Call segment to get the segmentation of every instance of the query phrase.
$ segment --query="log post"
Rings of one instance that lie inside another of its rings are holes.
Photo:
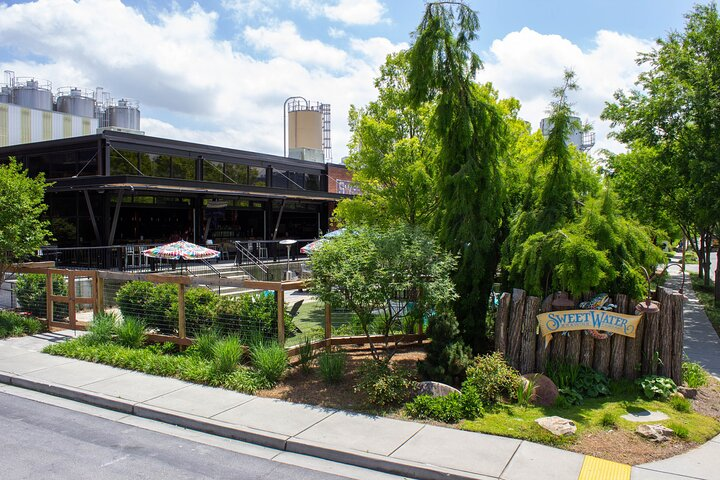
[[[521,289],[513,289],[511,301],[512,305],[509,319],[508,348],[508,361],[513,368],[520,369],[520,364],[521,343],[522,327],[522,323],[524,312],[525,302],[527,295],[525,291]]]
[[[178,336],[182,339],[186,338],[186,323],[185,300],[185,284],[178,284]]]
[[[622,335],[616,334],[611,337],[611,341],[610,377],[613,379],[620,379],[624,373],[624,367],[626,344],[626,337]],[[616,298],[617,312],[622,313],[626,312],[629,299],[626,294],[618,294]]]
[[[659,331],[659,313],[654,313],[650,314],[646,313],[644,315],[645,327],[643,338],[642,351],[642,366],[641,371],[643,375],[653,374],[657,374],[657,360],[655,357],[657,350]]]
[[[626,344],[625,357],[624,376],[626,379],[633,380],[637,377],[640,369],[642,358],[642,343],[644,336],[645,320],[643,316],[639,322],[634,338],[626,338]],[[636,314],[635,308],[636,304],[635,300],[630,300],[628,306],[626,314]]]
[[[563,362],[565,361],[566,344],[568,336],[564,334],[565,332],[558,332],[553,334],[552,340],[550,344],[551,349],[550,354],[550,360],[554,361]]]
[[[671,363],[672,365],[671,372],[673,381],[679,386],[682,382],[682,364],[683,358],[684,320],[683,305],[684,299],[682,294],[678,293],[674,293],[670,296],[672,308],[672,359]]]
[[[597,371],[607,375],[609,374],[611,347],[611,338],[607,338],[603,340],[596,340],[595,345],[595,349],[593,361],[593,368]]]
[[[525,311],[522,326],[522,338],[520,364],[520,372],[521,374],[534,372],[535,368],[536,344],[537,330],[537,315],[540,307],[541,299],[533,296],[528,296],[526,300]]]
[[[673,374],[672,367],[673,339],[672,335],[673,331],[673,308],[671,302],[671,291],[665,288],[660,288],[661,294],[661,303],[659,317],[659,334],[658,349],[660,353],[660,357],[659,374],[672,378]]]
[[[52,296],[54,295],[53,288],[52,278],[52,274],[48,272],[46,276],[46,315],[47,327],[49,330],[50,324],[53,320],[53,305]]]
[[[581,347],[580,364],[593,369],[593,363],[595,347],[595,339],[590,335],[586,333],[588,332],[583,332],[581,342]]]
[[[495,350],[500,352],[504,355],[506,354],[508,347],[508,321],[510,312],[511,296],[508,292],[503,292],[500,298],[495,321]]]
[[[536,338],[535,366],[535,372],[540,373],[544,373],[546,365],[546,355],[547,351],[545,345],[545,340],[539,331]]]
[[[575,365],[579,364],[580,360],[581,350],[581,346],[583,331],[572,331],[568,333],[565,348],[565,361],[571,365]]]

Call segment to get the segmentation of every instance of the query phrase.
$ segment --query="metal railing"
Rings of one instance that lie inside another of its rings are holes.
[[[237,252],[236,254],[235,261],[236,265],[240,266],[246,263],[245,260],[249,263],[257,267],[263,275],[263,280],[269,280],[270,278],[269,271],[259,258],[252,253],[249,248],[245,247],[242,242],[236,241],[234,244]]]

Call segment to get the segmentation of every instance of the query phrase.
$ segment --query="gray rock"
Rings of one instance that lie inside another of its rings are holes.
[[[545,406],[552,406],[557,398],[559,393],[557,387],[551,379],[544,375],[537,373],[530,373],[522,376],[525,389],[530,380],[534,383],[533,393],[530,400],[534,405]]]
[[[571,435],[575,433],[577,428],[573,421],[557,416],[552,416],[550,417],[544,417],[536,419],[535,422],[545,429],[557,436]]]
[[[670,418],[669,416],[662,412],[658,411],[654,411],[640,410],[640,411],[629,413],[620,417],[628,421],[637,423],[646,422],[656,422],[666,420]]]
[[[459,390],[449,385],[444,384],[439,382],[429,381],[423,381],[418,384],[418,395],[429,395],[435,397],[445,396],[452,392],[461,393]]]
[[[678,388],[678,392],[683,395],[686,399],[694,399],[698,396],[697,395],[698,392],[696,388],[685,387],[683,386],[679,386]]]
[[[674,433],[672,429],[659,424],[647,424],[643,425],[639,425],[635,432],[653,442],[660,443],[669,440],[668,436]]]

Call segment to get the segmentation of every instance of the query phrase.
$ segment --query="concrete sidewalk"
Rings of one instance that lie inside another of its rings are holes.
[[[50,343],[64,340],[72,336],[72,331],[0,341],[0,382],[38,391],[146,418],[277,449],[418,479],[591,479],[595,478],[622,479],[717,478],[720,470],[720,436],[696,450],[671,459],[631,468],[627,466],[525,441],[379,417],[375,417],[257,397],[193,384],[170,378],[156,377],[97,364],[43,354],[39,351]]]

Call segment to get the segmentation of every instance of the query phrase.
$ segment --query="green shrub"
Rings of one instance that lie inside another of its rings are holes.
[[[682,362],[682,375],[683,381],[689,388],[696,388],[704,386],[708,383],[708,373],[699,363],[691,362]]]
[[[276,342],[260,343],[250,346],[251,361],[258,374],[266,380],[268,384],[273,385],[277,383],[283,376],[288,366],[288,359],[285,349]]]
[[[0,310],[0,338],[4,338],[10,336],[21,336],[27,334],[32,335],[44,330],[44,324],[35,318],[9,311]]]
[[[46,317],[47,304],[46,289],[46,276],[42,274],[20,274],[17,279],[16,285],[17,299],[20,307],[34,316],[42,318]],[[52,275],[53,291],[54,295],[68,295],[67,284],[64,277],[59,275]],[[68,304],[64,303],[54,303],[53,308],[53,320],[58,321],[62,320],[68,317]]]
[[[501,353],[497,352],[475,358],[472,365],[467,370],[467,378],[463,385],[471,385],[475,388],[483,404],[487,405],[496,403],[502,397],[514,398],[521,382],[520,375],[517,371],[506,363]]]
[[[559,394],[556,400],[556,406],[562,408],[566,408],[573,405],[582,405],[584,399],[582,395],[576,390],[572,388],[558,388]]]
[[[173,312],[172,309],[173,304],[177,302],[178,296],[178,284],[162,283],[153,286],[149,296],[146,300],[144,307],[143,316],[149,329],[158,331],[163,334],[172,335],[176,333],[178,320],[177,311]]]
[[[212,360],[214,356],[214,348],[220,337],[220,336],[217,330],[213,328],[208,328],[199,332],[195,338],[192,345],[188,348],[187,353],[190,354],[196,354],[200,357],[207,360]]]
[[[239,392],[252,394],[253,393],[260,389],[269,388],[270,386],[263,383],[263,379],[252,371],[243,367],[237,369],[225,377],[222,386],[231,390],[234,390]]]
[[[518,386],[516,394],[518,405],[523,406],[528,406],[531,402],[535,387],[535,379],[533,378],[531,379],[527,379],[527,382],[521,380],[521,382]]]
[[[151,295],[154,289],[154,285],[150,282],[132,281],[124,284],[119,288],[116,294],[116,301],[123,317],[136,317],[145,314],[145,305],[148,299]]]
[[[359,374],[360,378],[358,383],[355,387],[355,392],[362,392],[366,394],[371,404],[381,407],[397,404],[407,401],[416,385],[412,378],[412,373],[402,368],[393,368],[388,362],[373,360],[365,360],[359,367]]]
[[[311,364],[315,354],[310,337],[306,337],[303,343],[300,344],[299,349],[299,364],[301,369],[304,373],[308,373],[310,369]]]
[[[186,326],[188,334],[192,336],[201,331],[213,327],[216,315],[217,306],[220,298],[218,294],[204,287],[188,288],[185,293],[185,308]],[[176,296],[168,313],[168,318],[175,322],[178,317],[178,301]]]
[[[318,365],[321,377],[326,383],[331,384],[339,383],[343,378],[345,370],[346,360],[346,353],[340,350],[337,351],[323,352],[318,356]]]
[[[689,429],[685,426],[676,422],[672,422],[667,424],[668,428],[672,429],[674,433],[678,438],[685,439],[689,438]]]
[[[602,417],[600,421],[600,425],[604,427],[606,427],[613,428],[617,426],[617,422],[618,420],[617,415],[616,415],[611,412],[605,412]]]
[[[645,397],[651,400],[656,398],[667,399],[671,394],[677,390],[676,384],[674,383],[672,379],[666,377],[653,375],[649,375],[636,380],[636,381],[643,391]]]
[[[85,337],[87,342],[98,344],[112,342],[118,323],[118,318],[116,312],[100,312],[94,316],[92,321],[88,326],[88,333]]]
[[[213,348],[213,358],[212,363],[213,373],[218,376],[224,376],[230,374],[236,369],[244,354],[244,349],[240,341],[237,337],[227,337],[216,342]]]
[[[121,345],[130,348],[140,348],[144,345],[146,338],[145,332],[146,326],[143,321],[132,317],[125,317],[123,321],[116,327],[117,342]]]
[[[475,387],[468,385],[463,388],[463,393],[452,392],[444,396],[435,397],[427,395],[422,395],[418,396],[411,402],[405,405],[406,411],[410,417],[421,419],[429,419],[451,424],[456,423],[463,419],[468,419],[473,420],[483,415],[483,410],[479,395]]]
[[[674,395],[670,397],[669,402],[672,408],[678,412],[687,413],[691,412],[691,403],[689,400],[678,394],[677,396]]]
[[[30,335],[34,335],[43,331],[45,331],[45,324],[36,318],[27,316],[23,316],[22,321],[24,329],[24,332]]]
[[[216,324],[226,333],[231,332],[246,336],[258,330],[263,338],[277,338],[277,303],[274,295],[269,295],[264,293],[247,294],[236,297],[219,297],[216,308]],[[295,335],[296,328],[286,307],[284,320],[286,338]]]
[[[559,406],[579,405],[583,403],[584,397],[588,397],[593,398],[610,394],[610,383],[607,376],[584,365],[572,364],[556,361],[551,361],[546,366],[546,375],[557,385],[562,398],[559,399]]]

